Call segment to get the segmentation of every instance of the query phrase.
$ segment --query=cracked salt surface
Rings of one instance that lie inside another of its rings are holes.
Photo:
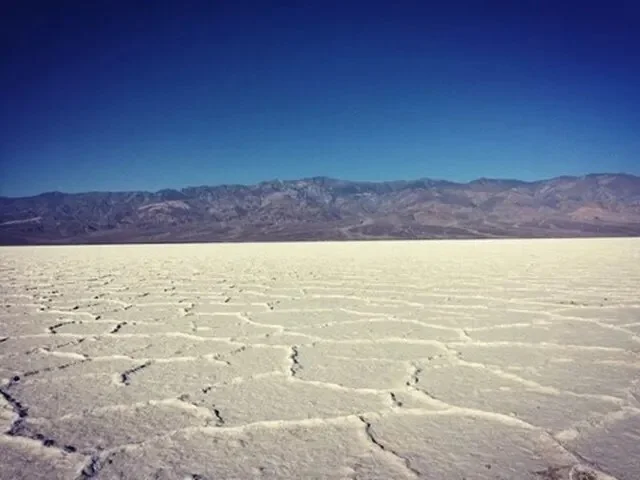
[[[635,239],[463,241],[13,248],[0,248],[0,263],[10,275],[0,289],[0,479],[191,479],[250,478],[636,480],[640,477],[640,243]]]

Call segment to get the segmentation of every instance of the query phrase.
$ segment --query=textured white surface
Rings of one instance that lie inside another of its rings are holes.
[[[329,243],[0,248],[0,479],[77,479],[368,478],[640,480],[640,239],[594,239]]]

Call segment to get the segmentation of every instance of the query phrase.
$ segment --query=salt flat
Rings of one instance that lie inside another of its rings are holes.
[[[593,239],[585,240],[531,240],[32,247],[0,248],[0,479],[191,479],[306,478],[375,479],[408,478],[442,479],[633,480],[640,479],[640,239]]]

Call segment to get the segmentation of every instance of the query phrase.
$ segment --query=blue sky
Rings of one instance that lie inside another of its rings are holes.
[[[322,175],[355,180],[388,180],[426,177],[465,181],[480,177],[534,179],[599,172],[640,173],[640,6],[636,1],[608,1],[595,8],[587,2],[530,1],[514,2],[373,2],[247,2],[98,2],[49,2],[41,9],[16,4],[0,22],[2,36],[0,91],[0,195],[19,196],[51,191],[150,190],[208,184],[245,183]]]

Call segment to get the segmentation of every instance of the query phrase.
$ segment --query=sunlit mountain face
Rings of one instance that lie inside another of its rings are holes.
[[[533,182],[482,178],[465,184],[429,179],[387,182],[358,182],[319,177],[288,181],[269,181],[247,186],[239,185],[203,186],[153,192],[97,192],[73,194],[54,192],[23,198],[0,198],[0,244],[184,242],[452,238],[630,236],[640,235],[640,177],[622,174],[593,174],[580,177],[561,177]]]

